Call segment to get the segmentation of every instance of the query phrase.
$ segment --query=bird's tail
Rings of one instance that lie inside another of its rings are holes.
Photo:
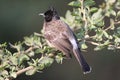
[[[73,49],[74,56],[75,56],[81,66],[83,71],[84,71],[84,74],[90,73],[91,71],[91,67],[89,66],[84,58],[81,53],[80,48],[76,48],[78,49]]]

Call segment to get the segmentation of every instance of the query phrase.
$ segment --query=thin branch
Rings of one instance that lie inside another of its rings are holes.
[[[91,44],[96,46],[101,45],[97,43],[92,41],[85,41]],[[117,47],[113,45],[109,44],[109,46],[113,46],[117,49],[120,49],[120,46],[117,46]]]
[[[91,41],[85,41],[87,42],[93,45],[94,45],[98,46],[99,44],[95,42]]]
[[[29,70],[33,69],[33,66],[30,66],[25,68],[21,70],[19,70],[16,74],[17,76]],[[13,77],[8,77],[10,78],[6,78],[5,80],[13,80]]]
[[[120,21],[116,21],[118,22],[115,22],[115,24],[120,24]]]
[[[105,31],[109,30],[110,28],[111,30],[111,26],[110,26],[106,28]]]
[[[30,67],[27,67],[23,69],[18,71],[16,74],[19,75],[29,70],[33,69],[33,66],[28,66]]]
[[[30,47],[24,52],[27,53],[32,50],[33,50],[33,47]]]

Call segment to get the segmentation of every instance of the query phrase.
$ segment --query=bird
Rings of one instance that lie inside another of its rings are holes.
[[[55,8],[54,7],[50,7],[52,8],[49,8],[46,12],[38,14],[41,15],[44,17],[43,28],[43,34],[46,40],[46,41],[50,47],[52,47],[60,51],[64,54],[66,58],[71,58],[71,54],[72,52],[79,63],[81,67],[84,74],[90,73],[91,72],[91,68],[86,61],[81,52],[78,41],[74,33],[67,23],[66,23],[60,19],[60,17],[57,12]]]

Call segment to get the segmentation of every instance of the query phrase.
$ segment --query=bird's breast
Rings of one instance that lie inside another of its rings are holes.
[[[67,31],[66,27],[64,26],[67,24],[63,24],[61,21],[57,20],[58,21],[54,21],[44,24],[44,26],[43,30],[45,38],[50,41],[53,40],[55,40],[63,37],[63,33]]]

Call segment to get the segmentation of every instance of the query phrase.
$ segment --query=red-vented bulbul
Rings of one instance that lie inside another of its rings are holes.
[[[85,60],[81,53],[78,42],[73,32],[67,24],[63,21],[62,21],[57,13],[57,12],[54,8],[50,8],[50,9],[45,12],[45,13],[39,15],[43,15],[44,17],[44,21],[43,28],[44,36],[46,40],[49,45],[50,46],[55,48],[63,52],[64,55],[68,58],[72,57],[71,56],[70,53],[74,53],[74,55],[78,61],[81,66],[84,73],[85,74],[91,72],[91,68],[90,67]]]

